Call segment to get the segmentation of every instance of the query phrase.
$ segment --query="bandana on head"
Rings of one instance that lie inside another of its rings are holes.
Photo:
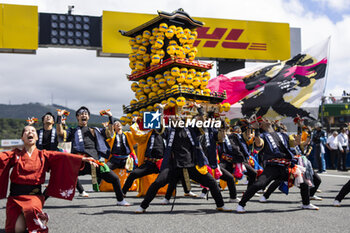
[[[83,115],[81,114],[85,113],[89,114],[87,110],[85,109],[80,109],[77,113],[77,115]]]

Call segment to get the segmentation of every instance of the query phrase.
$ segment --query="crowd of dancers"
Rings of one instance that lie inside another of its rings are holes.
[[[47,232],[48,215],[42,211],[44,203],[49,196],[70,200],[74,197],[75,189],[79,190],[79,195],[88,197],[77,176],[90,174],[95,188],[102,181],[112,184],[116,199],[116,205],[129,207],[130,203],[125,200],[127,193],[135,180],[151,174],[158,174],[156,179],[147,189],[140,205],[134,213],[144,213],[160,189],[168,184],[167,192],[161,204],[169,204],[177,184],[181,180],[186,195],[194,195],[190,190],[192,179],[203,187],[201,197],[206,197],[208,189],[215,202],[217,211],[233,212],[223,201],[221,188],[218,184],[217,179],[225,181],[229,191],[229,203],[237,203],[236,213],[244,213],[249,200],[260,190],[265,190],[258,201],[265,202],[277,188],[287,193],[290,187],[297,186],[300,190],[302,202],[301,209],[318,210],[317,206],[310,203],[310,200],[323,200],[315,195],[322,179],[314,171],[308,156],[312,149],[311,143],[312,133],[310,127],[303,125],[302,119],[295,119],[298,129],[297,134],[287,134],[287,129],[283,124],[262,118],[246,119],[239,120],[231,127],[223,120],[220,128],[210,127],[170,127],[162,125],[160,129],[142,129],[142,119],[135,119],[128,132],[124,132],[120,121],[114,121],[110,111],[106,111],[109,121],[103,128],[89,127],[90,110],[82,106],[76,111],[77,127],[68,129],[64,123],[65,110],[57,110],[57,118],[51,113],[47,113],[42,117],[43,129],[37,130],[31,125],[24,127],[21,137],[24,143],[24,148],[0,153],[0,198],[5,198],[10,189],[6,207],[6,232]],[[240,200],[237,196],[235,179],[240,179],[244,174],[247,178],[248,186]],[[195,121],[205,121],[216,117],[213,112],[204,112],[202,106],[195,103],[198,114],[194,117]],[[334,201],[334,206],[339,206],[344,197],[350,192],[350,180],[340,191]],[[113,170],[117,168],[128,168],[130,172],[122,188],[119,177]],[[59,151],[58,144],[63,141],[72,143],[70,153]],[[46,172],[50,172],[49,184],[46,189],[42,190]],[[172,121],[186,121],[186,116],[172,116]],[[164,105],[160,105],[160,112],[163,113]],[[138,146],[137,153],[133,148]],[[101,157],[106,160],[101,163]],[[11,183],[8,189],[9,178]]]

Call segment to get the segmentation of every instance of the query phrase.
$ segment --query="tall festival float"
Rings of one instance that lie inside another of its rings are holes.
[[[207,87],[210,76],[209,70],[213,67],[212,63],[203,62],[195,59],[198,51],[194,44],[197,37],[197,28],[202,27],[204,23],[193,19],[185,12],[181,9],[170,13],[158,11],[158,16],[147,22],[129,31],[119,31],[122,35],[130,38],[129,43],[131,50],[129,57],[131,74],[126,77],[131,83],[131,89],[135,94],[135,98],[131,100],[128,106],[123,105],[123,112],[127,115],[120,118],[122,125],[132,124],[132,120],[136,117],[142,122],[143,112],[157,111],[158,104],[167,104],[164,110],[164,118],[174,115],[181,116],[186,115],[190,117],[199,114],[194,106],[194,102],[200,103],[205,112],[211,111],[215,113],[216,117],[222,117],[230,108],[230,104],[220,104],[226,97],[226,93],[212,92]],[[141,179],[139,186],[139,196],[144,195],[148,187],[155,179],[157,175],[150,175]],[[142,164],[145,147],[138,151],[138,163]],[[165,193],[165,189],[159,191]],[[141,129],[143,124],[139,124]]]

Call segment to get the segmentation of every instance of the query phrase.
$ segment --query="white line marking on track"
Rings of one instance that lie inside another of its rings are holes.
[[[319,176],[334,177],[342,178],[346,178],[350,179],[350,176],[340,175],[325,174],[319,174]]]

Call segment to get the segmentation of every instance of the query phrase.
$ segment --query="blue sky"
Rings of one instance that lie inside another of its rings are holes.
[[[349,15],[350,13],[350,6],[349,1],[335,0],[303,0],[305,1],[300,1],[300,2],[305,9],[305,11],[313,12],[314,14],[319,15],[324,15],[328,17],[332,22],[336,23],[342,21],[344,17],[344,15]]]

